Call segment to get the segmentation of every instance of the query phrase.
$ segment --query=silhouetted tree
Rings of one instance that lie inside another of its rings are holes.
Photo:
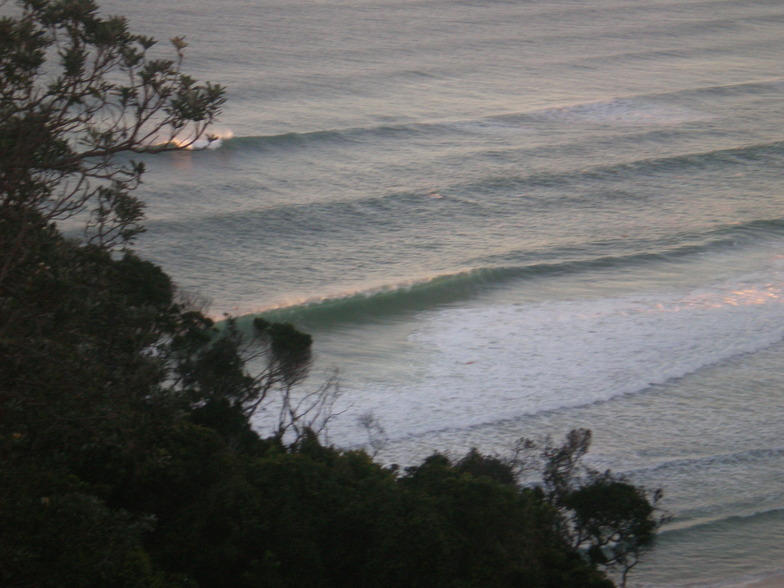
[[[559,511],[558,528],[575,550],[580,550],[591,563],[618,575],[622,586],[626,586],[628,574],[653,546],[658,530],[670,517],[657,506],[664,493],[661,489],[650,491],[641,486],[635,486],[624,477],[608,470],[601,472],[585,466],[583,459],[590,447],[592,435],[588,429],[574,429],[567,434],[563,443],[559,445],[548,438],[540,442],[526,438],[519,439],[510,465],[520,473],[541,472],[541,486],[547,501]]]
[[[205,135],[224,101],[224,88],[210,83],[201,85],[181,71],[186,43],[180,38],[171,39],[174,49],[172,57],[154,56],[155,39],[131,33],[124,17],[101,17],[93,0],[19,0],[15,14],[0,18],[0,236],[0,285],[8,290],[12,272],[29,256],[34,230],[79,215],[83,217],[86,241],[106,247],[123,246],[142,230],[143,203],[131,193],[140,181],[144,165],[120,155],[156,152],[184,147]]]

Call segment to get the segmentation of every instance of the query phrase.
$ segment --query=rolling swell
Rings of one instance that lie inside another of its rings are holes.
[[[516,177],[488,178],[479,183],[458,187],[464,192],[485,192],[499,187],[507,189],[546,188],[560,188],[565,189],[579,184],[612,181],[617,179],[636,178],[665,173],[685,173],[691,171],[722,169],[734,166],[757,165],[766,165],[772,163],[779,163],[784,156],[784,141],[773,142],[700,152],[693,152],[663,157],[640,159],[561,172],[545,172]]]
[[[704,151],[692,151],[657,157],[642,158],[565,170],[535,171],[520,175],[506,174],[502,177],[486,177],[478,180],[443,186],[460,194],[484,193],[512,189],[519,190],[541,188],[570,188],[577,183],[609,181],[631,177],[635,178],[667,173],[680,173],[703,170],[724,169],[736,166],[779,164],[784,156],[784,141],[775,141]],[[358,143],[367,135],[373,138],[388,137],[411,139],[411,135],[436,131],[426,125],[407,125],[398,127],[320,131],[300,134],[296,133],[264,137],[236,137],[224,141],[224,149],[253,152],[279,148],[297,148],[322,143],[334,146]],[[387,194],[380,197],[385,199],[394,198],[397,194]],[[491,158],[495,153],[487,153]],[[406,193],[397,193],[398,197]]]
[[[351,144],[369,139],[406,139],[422,134],[466,133],[473,129],[512,129],[560,121],[571,125],[576,120],[612,122],[619,119],[633,122],[636,116],[639,124],[648,125],[652,122],[667,123],[667,112],[671,112],[680,123],[688,112],[698,121],[709,115],[677,106],[682,99],[690,103],[696,98],[731,99],[741,96],[755,96],[769,92],[782,93],[784,80],[776,78],[762,80],[687,88],[658,93],[649,93],[610,97],[604,100],[595,100],[501,114],[472,119],[446,119],[374,126],[311,130],[270,135],[248,136],[236,136],[224,139],[222,149],[234,151],[261,151],[317,145]],[[652,106],[656,107],[654,121],[649,117]]]
[[[520,175],[486,176],[476,180],[458,181],[439,187],[439,198],[444,197],[443,202],[458,203],[466,207],[462,214],[477,215],[476,206],[480,206],[485,214],[497,212],[507,214],[526,205],[528,211],[561,206],[584,201],[585,197],[578,188],[593,184],[602,186],[614,182],[666,174],[682,174],[690,172],[739,169],[748,172],[752,168],[770,168],[772,164],[780,164],[784,158],[784,140],[701,152],[690,152],[663,157],[645,158],[560,171],[534,171]],[[404,190],[363,196],[349,199],[332,198],[326,203],[307,203],[273,204],[255,211],[219,212],[209,211],[209,217],[220,222],[234,215],[245,217],[249,214],[261,213],[270,218],[279,217],[284,220],[291,215],[304,219],[327,216],[336,220],[347,215],[356,223],[358,214],[366,220],[378,213],[383,213],[386,223],[389,212],[409,213],[423,210],[428,202],[426,190]],[[603,197],[617,198],[617,193],[600,192],[591,195],[591,205]],[[227,140],[228,144],[263,141],[268,139],[247,137]],[[305,135],[287,135],[271,139],[294,142],[304,140]],[[461,214],[457,207],[449,205],[448,214]],[[335,130],[315,135],[333,136],[341,134]],[[491,210],[501,204],[503,209]],[[557,198],[553,198],[553,191],[557,191]]]
[[[705,455],[700,457],[676,459],[665,461],[649,467],[630,470],[623,473],[638,476],[642,474],[651,479],[666,479],[676,475],[692,475],[698,470],[706,468],[724,468],[741,464],[747,464],[767,462],[784,458],[784,447],[767,447],[716,455]]]
[[[534,172],[522,175],[487,176],[475,181],[456,181],[450,185],[440,186],[436,201],[424,190],[405,190],[363,195],[358,198],[332,198],[326,202],[264,203],[263,198],[254,203],[254,208],[218,212],[210,210],[203,216],[150,220],[147,226],[156,226],[163,230],[192,230],[192,224],[206,222],[217,231],[229,229],[234,234],[257,233],[262,227],[273,235],[281,230],[288,232],[292,223],[296,223],[297,232],[315,232],[321,235],[337,231],[353,233],[363,226],[377,226],[381,229],[407,226],[411,218],[425,216],[454,222],[464,218],[474,221],[479,218],[535,213],[583,205],[592,206],[608,198],[615,206],[619,199],[635,200],[638,196],[625,186],[619,191],[612,188],[609,183],[658,174],[696,172],[718,168],[723,170],[735,166],[748,173],[750,167],[770,168],[784,158],[784,140],[768,143],[666,157],[634,160],[627,162],[554,172]],[[782,220],[755,220],[726,228],[736,233],[741,226],[754,232],[780,232]],[[577,189],[592,184],[597,185],[590,193]]]
[[[765,524],[782,521],[784,517],[784,506],[750,513],[745,515],[735,515],[697,520],[687,523],[679,524],[663,528],[659,533],[659,538],[669,541],[676,540],[695,532],[716,533],[725,533],[735,531],[739,527],[758,524]]]
[[[403,125],[387,125],[375,127],[318,130],[306,132],[294,132],[272,135],[250,136],[239,136],[224,141],[223,149],[237,151],[264,151],[279,148],[293,148],[325,144],[334,145],[343,143],[349,144],[368,138],[375,139],[389,137],[399,137],[426,131],[436,125],[418,124],[407,124]]]
[[[784,236],[784,219],[754,221],[740,225],[720,227],[704,235],[684,235],[679,243],[660,243],[656,251],[651,243],[639,243],[633,252],[626,255],[601,255],[564,260],[569,254],[564,251],[551,251],[546,255],[562,261],[536,262],[503,265],[503,261],[519,257],[525,252],[511,252],[493,259],[485,259],[472,269],[360,291],[299,302],[256,312],[243,318],[248,322],[252,316],[261,316],[274,321],[289,321],[311,326],[325,326],[338,323],[355,323],[378,320],[392,316],[415,312],[468,300],[513,282],[574,275],[643,266],[647,264],[678,263],[698,255],[730,250],[748,241],[755,242],[759,237]]]

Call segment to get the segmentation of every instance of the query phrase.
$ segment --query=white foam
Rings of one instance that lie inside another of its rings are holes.
[[[612,124],[624,126],[629,125],[640,126],[681,124],[689,122],[703,121],[711,118],[710,114],[691,108],[632,98],[616,98],[603,101],[590,102],[551,108],[538,112],[535,116],[540,119],[557,121]]]
[[[420,325],[409,341],[417,347],[409,382],[370,383],[354,390],[348,381],[353,413],[373,412],[388,430],[404,435],[455,427],[464,427],[556,409],[584,405],[639,391],[735,356],[766,347],[784,338],[784,275],[777,274],[772,282],[768,273],[696,290],[596,299],[442,310],[423,314]],[[349,435],[351,441],[363,442],[345,429],[338,436]]]
[[[713,116],[711,114],[692,108],[645,99],[633,98],[610,98],[612,99],[563,105],[530,112],[528,116],[534,120],[551,122],[578,123],[597,123],[621,126],[649,126],[672,125],[710,120]],[[479,120],[454,123],[455,128],[471,133],[498,135],[524,132],[528,134],[538,133],[536,126],[531,124],[530,120],[526,123],[508,118],[488,118]]]
[[[229,139],[233,138],[234,134],[230,129],[222,128],[211,128],[209,132],[202,135],[191,142],[187,147],[188,149],[197,150],[209,149],[212,150],[220,148],[222,146],[224,139]]]

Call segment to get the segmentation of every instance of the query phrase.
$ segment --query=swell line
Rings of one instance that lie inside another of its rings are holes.
[[[775,141],[700,152],[688,152],[670,156],[636,159],[609,164],[550,171],[532,171],[522,174],[489,175],[478,179],[458,180],[439,187],[439,201],[423,190],[385,191],[344,198],[332,198],[328,201],[282,202],[266,202],[261,198],[253,202],[253,207],[219,211],[211,210],[168,218],[152,219],[147,223],[166,229],[188,229],[195,222],[205,218],[219,230],[225,228],[242,231],[246,228],[256,231],[265,226],[273,233],[280,227],[289,227],[292,219],[297,218],[297,230],[315,231],[332,230],[337,226],[351,227],[369,223],[381,223],[385,226],[394,221],[428,213],[436,202],[451,219],[516,214],[522,209],[535,212],[585,202],[593,207],[599,199],[608,198],[618,201],[618,192],[608,190],[606,184],[627,178],[666,173],[684,173],[738,166],[744,170],[761,167],[770,168],[784,158],[784,141]],[[583,186],[587,183],[597,183],[604,188],[586,195],[584,190],[569,189],[575,185]],[[623,197],[634,198],[627,190],[622,190]]]
[[[642,474],[653,479],[663,479],[666,472],[672,474],[673,470],[685,472],[694,471],[699,468],[732,465],[740,463],[751,463],[784,457],[784,447],[775,447],[771,448],[759,448],[736,452],[713,455],[705,455],[697,457],[674,459],[666,461],[647,467],[629,470],[624,473],[636,476]]]
[[[324,143],[355,143],[367,138],[398,138],[427,133],[464,132],[472,127],[503,124],[514,126],[558,121],[573,122],[575,118],[609,118],[615,115],[632,117],[637,113],[645,115],[652,104],[659,107],[663,117],[671,107],[674,112],[682,114],[688,110],[666,104],[666,101],[677,98],[691,98],[705,95],[713,97],[732,97],[772,90],[784,92],[784,78],[771,78],[737,83],[711,85],[679,89],[668,92],[657,92],[608,97],[604,99],[562,104],[470,119],[445,119],[373,126],[322,129],[266,135],[242,136],[238,135],[224,138],[222,148],[229,150],[263,150],[277,147],[288,148]],[[696,118],[705,118],[704,114],[693,112]]]
[[[572,185],[575,181],[601,181],[629,175],[650,175],[662,172],[683,172],[691,170],[722,166],[753,164],[764,164],[784,156],[784,141],[776,141],[701,152],[692,152],[662,157],[639,159],[607,165],[600,165],[562,172],[543,172],[515,177],[488,178],[472,185],[459,186],[464,191],[469,192],[500,186],[505,188],[548,187]]]
[[[741,241],[784,235],[784,219],[754,221],[744,224],[720,227],[700,237],[682,235],[682,241],[692,240],[700,242],[670,244],[651,251],[651,243],[641,243],[636,251],[627,255],[609,255],[550,262],[537,262],[503,265],[504,259],[486,260],[473,268],[422,279],[390,284],[370,289],[298,301],[268,309],[262,309],[244,317],[248,322],[252,316],[261,316],[276,321],[291,321],[309,324],[353,323],[413,312],[467,300],[514,281],[570,275],[657,263],[676,263],[694,256],[737,247]],[[564,252],[548,252],[553,258],[563,258]],[[512,259],[523,252],[512,252],[502,257]]]
[[[659,533],[660,537],[670,539],[697,531],[719,531],[732,528],[740,524],[747,524],[772,521],[784,516],[784,506],[763,510],[759,510],[744,514],[737,514],[715,517],[706,517],[689,521],[675,521],[670,525],[662,529]]]
[[[438,128],[439,125],[424,123],[389,125],[366,127],[356,127],[328,129],[300,132],[293,132],[271,135],[245,136],[238,136],[225,140],[223,148],[229,150],[247,150],[258,151],[276,147],[285,148],[291,148],[323,143],[338,144],[343,143],[348,144],[357,142],[368,136],[375,138],[384,137],[393,137],[427,131],[432,128]]]
[[[784,140],[699,152],[691,152],[662,157],[647,158],[561,171],[535,171],[519,175],[487,176],[477,180],[459,181],[439,187],[439,197],[449,203],[449,214],[477,216],[483,209],[485,214],[491,214],[500,206],[512,206],[515,211],[524,204],[531,210],[562,206],[570,201],[581,202],[586,199],[581,191],[569,189],[576,184],[612,182],[632,176],[636,177],[666,173],[683,173],[739,166],[770,167],[784,159]],[[428,195],[424,190],[403,190],[343,199],[335,198],[327,201],[262,204],[258,208],[217,212],[210,210],[205,214],[215,223],[227,223],[237,218],[246,218],[261,214],[274,226],[294,216],[300,219],[306,218],[318,224],[320,219],[329,219],[329,225],[346,214],[354,224],[358,216],[367,219],[383,214],[384,222],[389,222],[392,213],[408,214],[422,210]],[[191,217],[179,216],[175,219],[150,220],[148,224],[174,227],[191,222]],[[591,204],[603,197],[616,199],[618,194],[605,191],[599,194],[590,194]],[[553,197],[553,190],[558,192],[557,198]]]

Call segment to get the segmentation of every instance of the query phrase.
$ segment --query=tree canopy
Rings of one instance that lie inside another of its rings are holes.
[[[182,38],[172,39],[172,56],[158,55],[155,39],[132,33],[123,17],[101,17],[93,0],[20,0],[16,16],[0,17],[0,154],[0,232],[3,257],[0,261],[0,286],[8,283],[15,265],[22,262],[30,246],[29,227],[82,215],[85,240],[105,246],[128,244],[142,229],[143,203],[132,194],[145,168],[126,154],[155,152],[185,147],[204,135],[224,102],[224,88],[211,83],[200,84],[181,71],[186,44]]]

